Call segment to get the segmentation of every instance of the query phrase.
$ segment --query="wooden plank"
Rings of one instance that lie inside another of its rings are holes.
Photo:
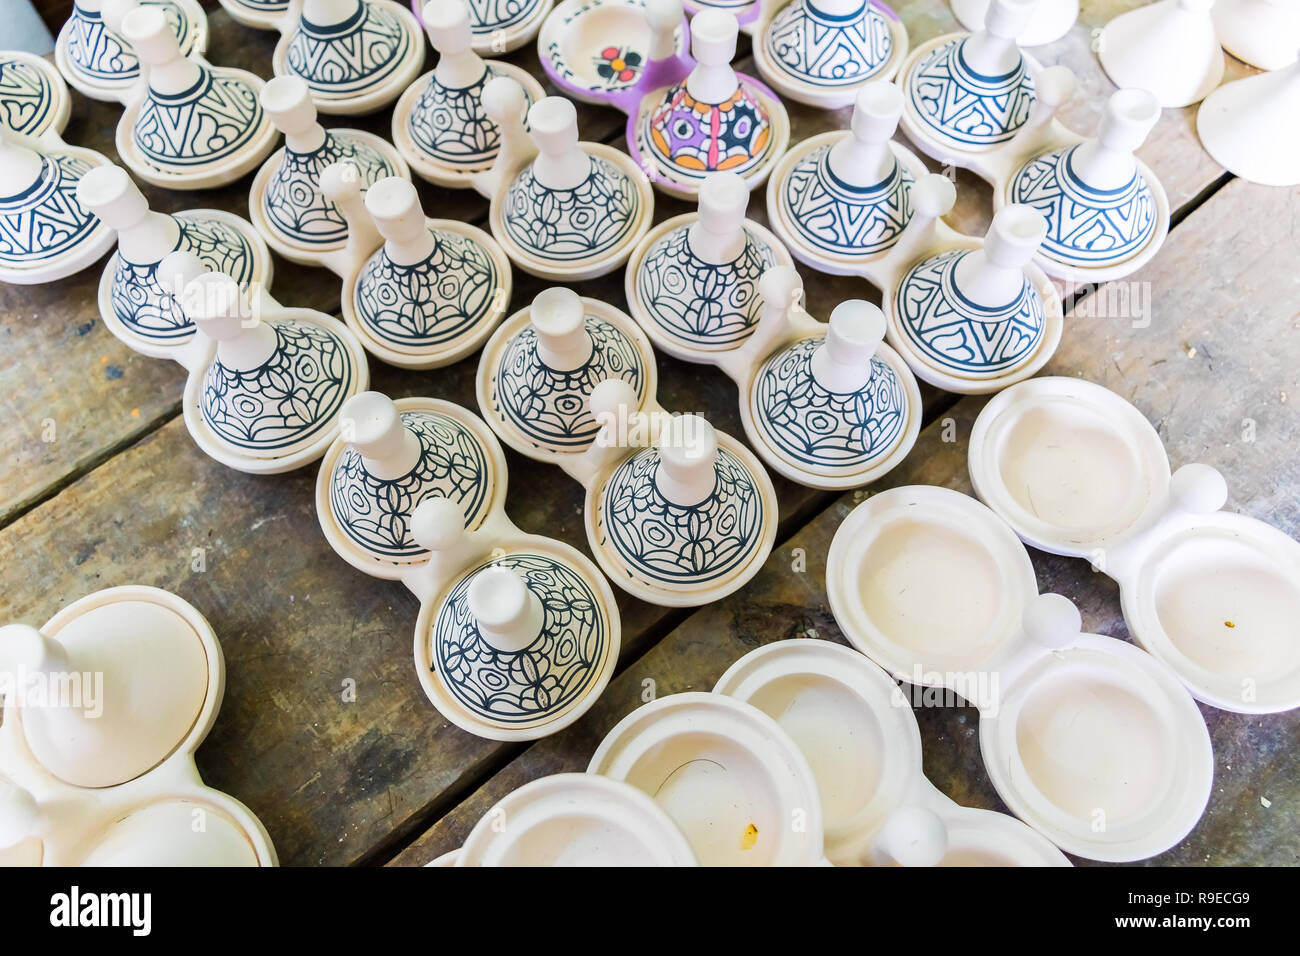
[[[1242,348],[1240,330],[1249,327],[1253,342],[1280,342],[1296,333],[1300,280],[1291,266],[1300,254],[1300,232],[1277,209],[1299,209],[1300,189],[1276,190],[1235,181],[1220,191],[1177,228],[1159,257],[1146,271],[1152,311],[1150,324],[1134,329],[1127,317],[1072,316],[1049,373],[1075,375],[1104,384],[1134,403],[1157,426],[1174,465],[1204,461],[1224,470],[1232,492],[1230,507],[1269,521],[1293,536],[1300,534],[1300,505],[1292,491],[1300,484],[1300,461],[1293,452],[1300,433],[1294,400],[1298,374],[1285,349]],[[509,790],[545,774],[583,769],[598,742],[618,720],[641,703],[645,680],[653,680],[657,695],[710,688],[728,665],[750,649],[773,640],[813,634],[842,642],[824,596],[825,556],[835,530],[863,492],[846,494],[775,553],[759,576],[739,594],[697,612],[619,676],[591,712],[573,728],[533,745],[393,860],[396,865],[420,865],[459,845],[478,818]],[[1268,716],[1235,715],[1202,706],[1216,751],[1216,782],[1207,813],[1186,841],[1149,863],[1291,864],[1299,858],[1294,836],[1300,826],[1300,711]],[[983,769],[976,738],[977,714],[970,708],[919,708],[926,776],[960,804],[1004,810]],[[907,461],[872,490],[912,483],[937,484],[969,492],[965,444],[983,399],[965,398],[950,411],[952,441],[944,441],[946,420],[930,425]],[[1032,552],[1041,590],[1061,592],[1078,603],[1087,629],[1126,639],[1115,585],[1080,561]],[[806,554],[807,572],[793,571],[792,550]]]

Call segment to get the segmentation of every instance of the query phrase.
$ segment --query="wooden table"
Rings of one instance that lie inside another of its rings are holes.
[[[183,375],[179,366],[133,354],[99,320],[94,297],[102,265],[43,288],[0,286],[0,461],[0,621],[42,623],[60,607],[91,591],[129,582],[176,591],[206,614],[221,638],[229,669],[224,708],[197,761],[206,781],[246,802],[267,826],[284,864],[422,864],[457,846],[480,815],[508,790],[546,773],[583,769],[599,738],[647,695],[709,689],[731,661],[762,643],[800,635],[843,641],[825,601],[824,558],[836,526],[869,491],[832,495],[777,481],[782,516],[776,549],[757,578],[731,598],[693,612],[658,608],[620,595],[624,637],[619,672],[597,705],[570,730],[531,745],[505,745],[472,737],[443,721],[421,692],[411,661],[416,602],[401,586],[363,576],[329,551],[313,512],[314,467],[275,477],[249,477],[215,464],[194,447],[179,415]],[[1231,489],[1230,507],[1274,524],[1293,536],[1300,532],[1299,316],[1300,190],[1258,187],[1226,175],[1198,146],[1192,109],[1166,111],[1140,155],[1162,178],[1175,210],[1173,231],[1159,256],[1131,279],[1150,293],[1150,323],[1140,328],[1097,307],[1108,298],[1091,289],[1070,290],[1065,336],[1046,374],[1076,375],[1111,387],[1155,422],[1174,466],[1199,460],[1223,469]],[[1300,854],[1300,712],[1254,718],[1203,708],[1216,752],[1216,776],[1210,806],[1192,835],[1153,863],[1296,864]],[[870,491],[913,482],[969,489],[965,442],[982,401],[924,389],[927,426],[906,462]],[[919,709],[927,776],[960,804],[1004,810],[982,767],[972,708]],[[559,471],[507,453],[515,483],[507,509],[521,529],[554,535],[586,551],[580,487]],[[1066,63],[1079,77],[1079,91],[1064,112],[1066,125],[1090,132],[1111,89],[1090,48],[1097,27],[1142,0],[1085,0],[1080,21],[1065,40],[1032,52],[1045,64]],[[1081,562],[1032,553],[1041,586],[1077,601],[1087,630],[1127,638],[1115,586]],[[734,386],[721,373],[660,357],[661,402],[670,409],[701,411],[732,435],[742,435]],[[473,408],[476,356],[446,370],[413,374],[371,362],[374,387],[393,396],[432,395]],[[269,75],[274,35],[241,27],[213,12],[210,60]],[[338,282],[331,274],[277,260],[273,295],[287,304],[338,312]],[[112,134],[119,110],[76,96],[66,139],[115,157]],[[145,188],[156,209],[218,207],[247,215],[248,178],[225,190],[184,194]],[[809,311],[822,318],[843,298],[879,296],[864,282],[805,273]],[[914,44],[957,27],[944,0],[904,0],[900,9]],[[962,173],[952,225],[981,234],[991,213],[989,188]],[[428,213],[483,223],[485,201],[420,184]],[[795,140],[847,125],[848,113],[791,108]],[[583,138],[619,143],[623,123],[612,110],[582,108]],[[624,307],[621,274],[584,284],[582,291]],[[528,302],[542,284],[516,272],[515,308]],[[357,121],[335,121],[388,135],[389,111]],[[686,205],[656,196],[657,221],[687,210]],[[509,58],[541,75],[531,48]],[[1250,70],[1230,60],[1229,79]],[[759,193],[750,214],[763,219]]]

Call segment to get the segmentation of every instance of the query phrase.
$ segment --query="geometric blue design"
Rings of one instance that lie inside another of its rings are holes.
[[[1010,202],[1031,205],[1047,219],[1048,229],[1042,252],[1066,264],[1103,265],[1129,258],[1144,246],[1156,229],[1155,199],[1143,175],[1136,167],[1131,179],[1121,187],[1109,190],[1096,189],[1083,182],[1074,171],[1073,161],[1080,144],[1039,157],[1025,165],[1012,179],[1008,192]]]
[[[472,30],[475,40],[490,39],[492,34],[520,23],[535,15],[544,0],[468,0]]]
[[[966,43],[972,38],[966,37],[952,40],[931,51],[912,74],[906,92],[924,125],[935,135],[966,149],[986,149],[1011,139],[1027,120],[1035,98],[1033,79],[1022,56],[1011,71],[998,76],[987,76],[972,69],[965,58]]]
[[[829,254],[859,257],[875,255],[893,247],[912,215],[910,190],[914,182],[913,174],[895,159],[890,173],[879,183],[864,187],[852,186],[835,174],[830,165],[831,144],[810,152],[797,163],[781,186],[781,202],[799,236],[813,246]]]
[[[778,12],[763,36],[764,48],[774,64],[795,79],[817,86],[832,88],[862,83],[878,73],[885,67],[894,51],[890,21],[867,0],[863,0],[859,9],[843,16],[836,16],[818,8],[812,0],[794,0]]]
[[[133,140],[147,162],[165,172],[177,167],[195,167],[216,163],[241,151],[264,127],[264,119],[257,90],[239,77],[214,72],[198,64],[200,77],[191,88],[176,94],[161,94],[151,87],[139,110],[133,130]]]
[[[600,382],[612,377],[627,382],[640,400],[646,391],[647,375],[644,360],[635,342],[617,326],[595,315],[586,315],[585,328],[592,345],[591,354],[583,365],[571,370],[556,370],[545,365],[538,353],[538,335],[531,324],[522,329],[509,343],[502,356],[492,385],[498,412],[537,447],[561,451],[580,451],[596,439],[600,426],[589,408],[589,396]]]
[[[99,10],[86,10],[74,2],[72,13],[63,29],[68,33],[67,60],[78,76],[93,85],[126,84],[138,77],[140,71],[138,59],[127,41],[105,25]],[[178,43],[183,56],[188,56],[196,44],[200,33],[199,25],[191,21],[184,9],[172,0],[142,0],[139,6],[160,8]]]
[[[758,280],[766,270],[775,266],[776,258],[772,246],[746,228],[744,247],[732,262],[715,264],[699,259],[689,241],[690,225],[684,225],[670,232],[653,245],[641,262],[634,285],[638,303],[659,330],[676,341],[693,347],[720,349],[740,343],[749,337],[760,317],[763,302],[757,292]]]
[[[0,185],[0,194],[17,185],[17,191],[9,195],[0,195],[0,265],[19,269],[35,265],[72,251],[99,226],[99,218],[83,209],[76,197],[78,181],[93,165],[84,159],[65,153],[39,155],[40,164],[34,181],[28,184]]]
[[[453,88],[445,86],[432,74],[406,119],[407,132],[421,154],[438,163],[469,172],[483,171],[491,167],[500,148],[500,129],[484,112],[481,99],[484,86],[492,79],[506,74],[487,65],[480,79],[467,87]],[[525,89],[525,105],[531,105],[533,95]]]
[[[702,584],[728,575],[751,560],[765,524],[764,502],[755,480],[743,463],[727,450],[720,447],[715,464],[715,488],[700,504],[682,506],[666,500],[656,484],[661,455],[656,448],[648,448],[626,459],[612,474],[601,496],[602,528],[624,563],[635,573],[651,580],[679,586]]]
[[[910,343],[938,366],[959,372],[986,374],[1013,368],[1030,356],[1042,338],[1045,322],[1044,307],[1040,296],[1028,279],[1024,279],[1017,295],[1004,305],[990,308],[971,301],[958,290],[954,281],[956,266],[973,250],[956,250],[937,255],[913,267],[900,285],[895,296],[895,306],[903,332]]]
[[[218,355],[206,371],[200,405],[204,421],[221,440],[240,449],[253,452],[273,452],[296,445],[335,425],[341,406],[352,391],[357,373],[347,346],[332,332],[317,325],[288,320],[269,323],[278,340],[274,352],[261,366],[245,371],[225,368]]]
[[[388,255],[386,244],[376,251],[362,268],[353,290],[353,305],[363,326],[380,341],[401,348],[421,349],[445,344],[465,335],[493,314],[500,282],[496,263],[486,248],[472,238],[449,231],[429,229],[434,241],[432,252],[422,261],[409,265],[395,263]]]
[[[287,70],[303,78],[314,93],[333,96],[358,94],[381,83],[402,65],[413,43],[404,21],[390,10],[365,0],[358,0],[355,12],[342,21],[334,24],[319,25],[302,18],[290,41],[287,53]],[[423,37],[419,39],[422,54]]]
[[[551,190],[537,181],[532,163],[526,167],[508,188],[504,206],[504,223],[509,237],[531,255],[551,262],[571,262],[600,256],[620,243],[639,218],[641,199],[638,188],[623,170],[601,157],[591,156],[588,176],[573,189]]]
[[[57,94],[46,72],[34,64],[11,53],[0,52],[0,126],[32,136],[38,136],[48,128],[54,117],[53,111]]]
[[[479,437],[458,419],[440,412],[421,410],[400,413],[402,425],[418,439],[421,451],[419,462],[410,472],[395,479],[380,479],[367,472],[362,454],[352,445],[347,445],[332,475],[330,491],[331,511],[348,538],[368,553],[380,559],[412,560],[429,553],[410,536],[409,523],[411,512],[426,498],[436,494],[459,504],[465,515],[466,527],[477,526],[489,502],[488,453]]]
[[[812,356],[826,340],[822,335],[800,341],[767,360],[759,372],[754,387],[754,421],[763,437],[782,457],[806,467],[830,470],[860,470],[863,466],[888,454],[895,448],[907,417],[906,392],[895,370],[877,356],[870,359],[870,376],[864,387],[856,392],[834,393],[824,388],[812,374]]]
[[[220,0],[226,6],[233,5],[240,8],[246,8],[251,12],[266,15],[274,15],[285,12],[290,5],[290,0]]]
[[[522,724],[548,720],[582,699],[601,672],[610,650],[610,631],[599,599],[589,583],[570,567],[550,556],[532,553],[511,553],[486,563],[463,577],[445,599],[432,626],[433,671],[437,673],[458,702],[482,719],[502,724]],[[536,639],[518,651],[499,650],[484,639],[469,608],[468,589],[477,575],[490,566],[513,570],[541,603],[543,624]]]

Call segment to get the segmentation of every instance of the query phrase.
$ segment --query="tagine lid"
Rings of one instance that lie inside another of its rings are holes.
[[[480,419],[452,403],[426,398],[406,398],[395,401],[377,392],[363,392],[348,400],[341,413],[342,434],[323,459],[316,490],[318,516],[331,546],[353,566],[380,578],[398,579],[411,567],[427,561],[431,552],[414,537],[411,514],[428,497],[445,497],[460,509],[466,529],[475,530],[503,504],[506,490],[505,463],[500,447]]]
[[[471,16],[474,51],[482,56],[507,53],[519,48],[536,36],[552,7],[554,0],[467,0]],[[418,0],[411,0],[411,8],[424,21],[423,12],[429,5]]]
[[[600,427],[590,407],[590,395],[601,382],[612,378],[627,383],[639,408],[656,390],[657,370],[653,350],[644,333],[621,311],[599,300],[580,297],[570,289],[556,287],[539,292],[532,304],[507,320],[488,343],[480,362],[477,386],[480,406],[506,443],[527,456],[548,461],[583,452],[596,440]]]
[[[71,13],[57,36],[54,54],[56,64],[68,82],[82,94],[97,100],[120,100],[141,76],[141,64],[131,43],[122,33],[122,21],[126,14],[141,5],[137,0],[81,0],[73,3]],[[149,4],[162,12],[183,56],[204,54],[208,33],[206,14],[197,0],[152,0]]]
[[[0,52],[0,125],[19,133],[38,138],[49,129],[60,134],[70,117],[71,99],[66,85],[56,69],[45,59],[25,52],[11,50]]]

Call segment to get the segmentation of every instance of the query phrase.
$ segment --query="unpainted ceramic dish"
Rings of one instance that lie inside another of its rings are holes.
[[[827,560],[827,594],[837,622],[852,644],[896,678],[917,686],[939,686],[962,696],[980,710],[980,742],[986,768],[1000,796],[1015,814],[1069,853],[1114,862],[1147,859],[1179,843],[1197,823],[1208,802],[1214,763],[1208,731],[1194,700],[1167,665],[1124,641],[1081,632],[1080,614],[1064,596],[1038,594],[1033,565],[1011,526],[975,499],[943,487],[907,486],[881,492],[857,507],[836,532]]]
[[[332,548],[353,566],[376,577],[403,581],[421,602],[414,638],[415,667],[425,693],[443,717],[474,735],[502,741],[531,740],[562,730],[583,715],[607,685],[618,657],[621,621],[611,588],[595,566],[578,551],[554,539],[521,533],[507,518],[504,507],[507,480],[505,460],[498,442],[479,418],[451,403],[425,398],[390,399],[372,391],[355,396],[343,409],[343,431],[323,459],[316,486],[317,517]]]
[[[1278,70],[1295,63],[1300,46],[1300,7],[1288,0],[1218,0],[1211,11],[1218,40],[1224,49],[1239,59],[1262,70]]]
[[[278,860],[265,828],[241,802],[202,784],[193,756],[215,722],[224,690],[225,668],[220,646],[210,625],[192,606],[169,592],[141,585],[98,591],[64,608],[39,630],[18,623],[0,629],[0,659],[6,676],[17,682],[6,690],[4,719],[0,727],[0,865],[91,866],[274,866]]]
[[[1225,84],[1209,95],[1199,108],[1196,121],[1198,135],[1207,152],[1234,175],[1262,185],[1289,186],[1300,184],[1300,126],[1290,120],[1300,109],[1300,62],[1271,72]]]
[[[1300,544],[1262,521],[1223,510],[1228,490],[1220,473],[1205,465],[1185,465],[1173,474],[1157,432],[1134,407],[1102,386],[1069,378],[1050,377],[1023,383],[991,400],[974,423],[969,450],[970,475],[977,494],[1029,544],[1047,552],[1085,558],[1119,584],[1125,620],[1135,641],[1172,669],[1198,699],[1214,707],[1242,713],[1273,713],[1300,707],[1300,642],[1294,624],[1300,614]]]
[[[910,704],[895,683],[863,655],[843,646],[817,639],[793,639],[771,643],[739,658],[721,677],[713,691],[755,706],[774,719],[800,748],[814,773],[822,804],[827,859],[836,865],[971,866],[1069,866],[1069,861],[1046,838],[1013,818],[995,812],[959,806],[936,789],[922,774],[920,732]]]
[[[1220,84],[1225,70],[1225,62],[1211,9],[1216,0],[1159,0],[1153,3],[1123,13],[1108,22],[1097,37],[1096,46],[1099,62],[1117,87],[1146,89],[1163,108],[1180,108],[1198,103]]]

